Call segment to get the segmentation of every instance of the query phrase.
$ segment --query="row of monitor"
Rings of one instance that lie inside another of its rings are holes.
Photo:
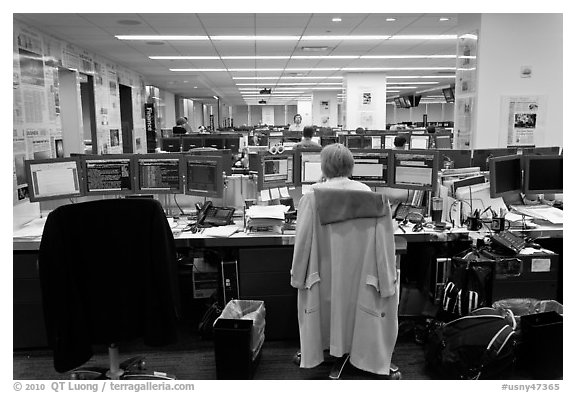
[[[24,161],[28,180],[30,200],[34,202],[46,200],[101,195],[147,194],[184,194],[211,197],[221,197],[223,190],[223,156],[191,155],[161,153],[157,154],[88,155],[66,158]]]
[[[550,194],[563,192],[563,156],[559,155],[511,155],[489,158],[490,182],[490,192],[491,198],[505,196],[522,192],[526,194]]]
[[[394,141],[397,136],[402,135],[406,140],[405,148],[410,150],[423,149],[428,149],[434,146],[437,149],[452,149],[452,136],[450,131],[438,132],[434,134],[418,133],[414,133],[410,131],[399,131],[397,132],[388,132],[377,135],[340,135],[338,141],[351,149],[363,148],[386,149],[394,149]]]
[[[560,155],[560,147],[532,147],[530,148],[522,147],[516,148],[477,149],[473,150],[443,150],[439,151],[441,168],[458,168],[479,167],[481,171],[489,171],[489,158],[513,155]]]
[[[439,161],[437,152],[431,150],[421,151],[414,151],[361,149],[352,151],[355,162],[351,179],[360,181],[372,187],[388,187],[410,189],[433,190],[437,181],[438,165]],[[320,157],[320,149],[291,150],[280,154],[271,154],[267,152],[260,152],[255,170],[258,172],[258,190],[291,185],[299,186],[319,182],[322,176]]]
[[[161,149],[166,152],[187,152],[192,149],[199,148],[204,148],[229,149],[233,153],[238,153],[240,142],[241,134],[211,134],[199,135],[183,135],[179,137],[165,137],[161,139]]]

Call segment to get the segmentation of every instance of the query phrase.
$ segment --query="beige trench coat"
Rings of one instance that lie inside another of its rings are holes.
[[[301,368],[313,368],[324,361],[323,350],[328,348],[332,356],[340,357],[349,352],[351,363],[359,369],[388,376],[392,354],[397,337],[398,325],[399,278],[395,263],[395,252],[391,214],[388,201],[383,199],[381,217],[354,218],[321,226],[316,204],[315,192],[303,196],[299,205],[295,245],[291,274],[291,285],[298,289],[298,311],[301,351]],[[345,181],[338,188],[366,189]],[[326,184],[327,188],[337,184]]]

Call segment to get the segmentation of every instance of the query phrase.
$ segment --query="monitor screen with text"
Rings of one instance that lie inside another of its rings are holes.
[[[32,202],[45,200],[76,197],[81,196],[82,192],[80,184],[81,180],[79,159],[47,159],[45,160],[37,160],[25,161],[29,190],[30,199]]]

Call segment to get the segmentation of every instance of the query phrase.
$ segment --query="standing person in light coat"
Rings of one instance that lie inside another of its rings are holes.
[[[324,361],[323,350],[329,349],[332,356],[340,357],[350,353],[350,362],[359,369],[383,375],[389,375],[392,355],[397,336],[398,322],[399,278],[395,263],[395,249],[390,208],[387,200],[382,195],[374,193],[365,184],[348,179],[352,172],[354,161],[351,152],[341,144],[331,144],[321,151],[321,168],[325,181],[312,186],[313,192],[304,195],[299,204],[295,246],[291,272],[291,285],[298,289],[298,312],[301,352],[300,366],[304,368],[315,367]]]

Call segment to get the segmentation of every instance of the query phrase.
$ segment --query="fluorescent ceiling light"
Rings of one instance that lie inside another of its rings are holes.
[[[217,96],[213,96],[213,98],[218,100],[218,97]]]
[[[409,76],[387,76],[387,79],[434,79],[439,78],[437,79],[455,78],[455,75],[426,75],[422,76],[412,75],[413,76],[407,75]]]
[[[366,59],[445,59],[456,58],[456,55],[364,55],[359,58]]]
[[[287,76],[264,76],[266,77],[258,76],[252,77],[232,77],[232,79],[237,80],[263,80],[286,79],[302,79],[306,80],[315,79],[343,79],[343,76]]]
[[[116,35],[115,37],[120,40],[194,40],[192,41],[201,40],[209,40],[209,36],[198,36],[176,35],[164,35],[166,36],[160,35]]]
[[[447,17],[442,17],[438,19],[440,20],[438,21],[448,21],[451,19]]]
[[[386,18],[385,21],[390,22],[396,21],[398,19],[394,18]]]
[[[460,36],[457,38],[464,39],[470,39],[477,40],[478,38],[478,36],[473,34],[464,34]]]
[[[442,71],[440,70],[453,71],[457,69],[454,67],[376,67],[372,68],[366,67],[345,67],[343,68],[332,67],[328,68],[249,68],[171,68],[168,70],[175,72],[277,72],[316,71],[428,71],[435,70]]]
[[[340,22],[343,20],[339,17],[334,17],[333,19],[332,17],[332,22]]]
[[[413,85],[426,85],[437,84],[440,82],[431,82],[433,81],[425,82],[417,82],[411,81],[409,82],[387,82],[388,87],[389,86],[396,85],[404,85],[408,84]]]
[[[385,40],[389,39],[400,40],[442,40],[457,39],[456,35],[357,35],[319,35],[301,36],[297,35],[283,36],[269,36],[265,35],[261,36],[253,35],[239,36],[227,35],[201,36],[181,35],[115,35],[116,38],[122,40],[143,40],[152,41],[156,40],[167,41],[183,40],[194,41],[203,41],[207,40],[218,41],[323,41],[342,41],[365,40]]]
[[[268,86],[272,85],[283,86],[301,86],[322,85],[342,85],[342,82],[288,82],[282,83],[264,82],[264,83],[261,82],[257,83],[237,83],[236,86]],[[433,81],[429,83],[434,83]]]
[[[397,89],[414,89],[417,87],[415,86],[395,86],[392,88]]]

